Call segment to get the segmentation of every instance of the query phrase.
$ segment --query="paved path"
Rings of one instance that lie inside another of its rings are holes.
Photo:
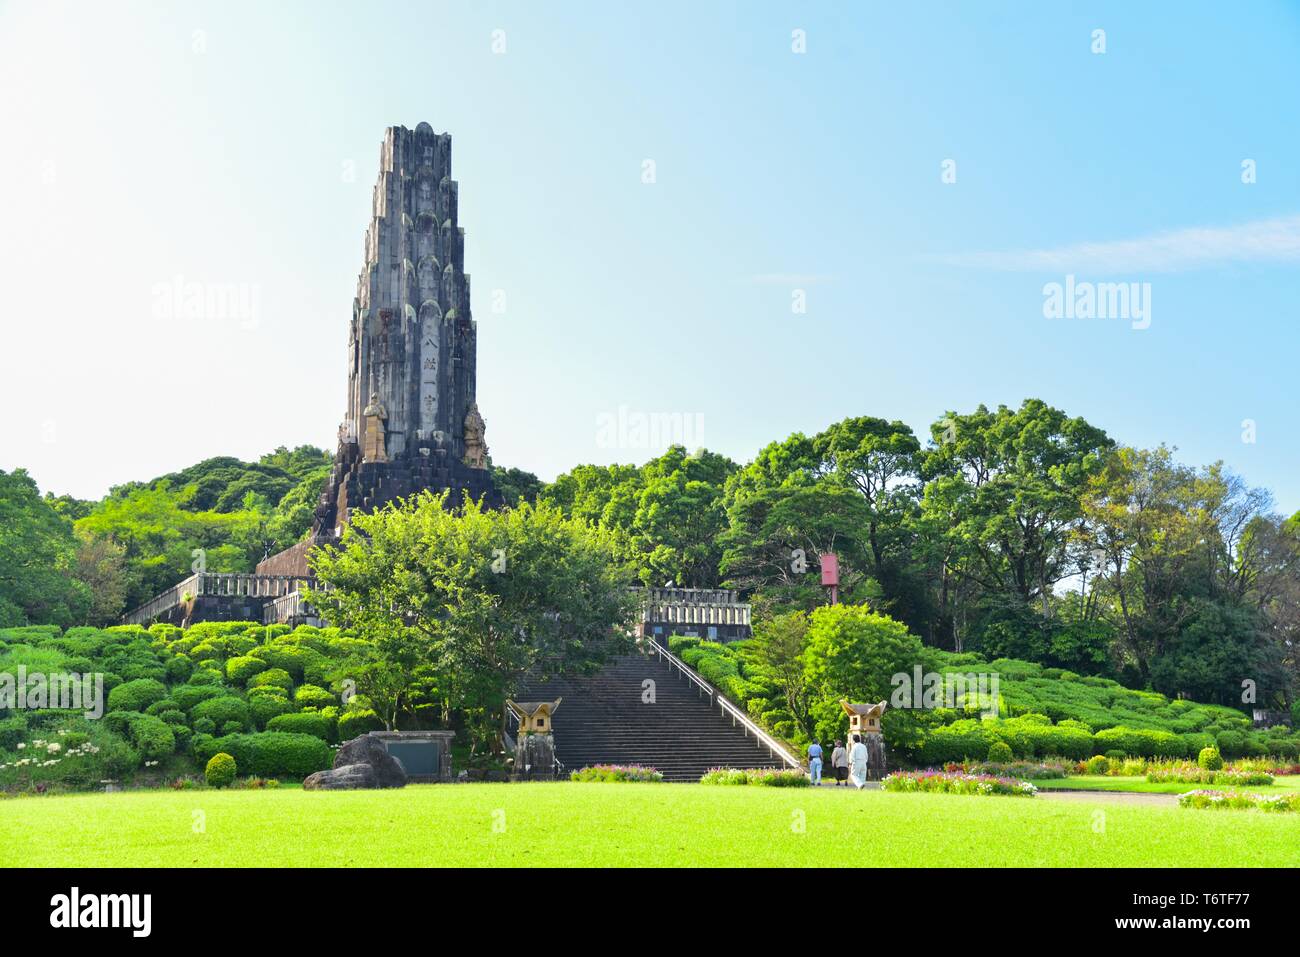
[[[1127,804],[1153,806],[1177,806],[1178,794],[1087,790],[1061,790],[1044,788],[1039,790],[1037,797],[1057,801],[1085,801],[1095,803]],[[850,793],[856,793],[856,789],[851,786],[839,787],[824,781],[820,787]],[[867,782],[865,790],[880,790],[880,782]]]
[[[1126,792],[1091,790],[1080,790],[1076,791],[1040,789],[1037,797],[1063,801],[1090,801],[1096,803],[1112,803],[1157,806],[1177,806],[1179,795],[1162,793]]]

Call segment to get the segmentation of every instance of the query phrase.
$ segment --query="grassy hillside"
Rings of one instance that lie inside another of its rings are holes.
[[[925,648],[923,669],[951,675],[981,673],[998,675],[998,718],[984,720],[972,697],[953,702],[959,707],[886,712],[884,730],[887,742],[897,754],[921,765],[984,758],[994,741],[1004,740],[1017,758],[1056,756],[1078,759],[1114,751],[1141,757],[1195,757],[1203,747],[1217,746],[1225,757],[1270,756],[1293,761],[1300,752],[1300,735],[1285,726],[1257,732],[1245,712],[1223,706],[1170,699],[1159,693],[1129,689],[1110,679],[1084,676],[1022,660],[1002,658],[986,661],[974,653],[956,654]],[[719,643],[674,636],[669,645],[686,662],[775,733],[800,745],[809,734],[795,722],[779,683],[755,661],[752,642]],[[890,675],[875,676],[875,687],[890,688]],[[847,734],[846,718],[837,733]]]

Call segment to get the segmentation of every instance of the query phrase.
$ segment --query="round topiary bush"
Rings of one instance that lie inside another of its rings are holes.
[[[336,696],[324,688],[315,685],[305,684],[296,689],[294,697],[295,702],[301,707],[314,707],[319,708],[331,705],[337,701]]]
[[[347,741],[359,735],[375,730],[382,730],[384,726],[383,722],[373,710],[365,709],[347,710],[338,717],[337,728],[337,733],[339,741]]]
[[[208,761],[205,770],[205,778],[209,786],[217,788],[227,787],[234,782],[237,771],[236,760],[230,755],[220,751]]]
[[[987,760],[991,763],[1003,764],[1008,763],[1013,759],[1013,754],[1009,745],[1003,741],[999,740],[993,742],[989,747],[987,756]]]
[[[144,678],[126,682],[115,687],[108,695],[108,710],[119,711],[142,711],[151,704],[165,698],[167,694],[166,688],[161,682],[151,679]]]
[[[1120,761],[1122,761],[1126,758],[1126,754],[1121,750],[1109,750],[1104,752],[1104,756],[1109,759]]]
[[[1216,744],[1221,755],[1229,757],[1242,757],[1245,753],[1246,737],[1241,732],[1230,730],[1220,732],[1216,736]]]
[[[318,712],[304,712],[300,713],[287,713],[274,717],[267,722],[266,729],[272,731],[294,732],[312,735],[326,741],[331,742],[335,741],[337,722],[335,718]]]
[[[249,689],[271,686],[278,686],[288,692],[292,691],[293,685],[293,680],[289,673],[283,669],[277,668],[263,671],[251,678],[248,682]]]
[[[1098,755],[1089,759],[1086,764],[1087,772],[1092,775],[1103,775],[1107,773],[1110,761],[1110,759],[1102,755]]]
[[[242,699],[231,696],[223,696],[202,701],[196,705],[191,713],[192,719],[209,718],[220,728],[230,721],[236,721],[242,726],[247,726],[250,721],[249,705]]]
[[[1213,747],[1206,747],[1200,751],[1197,759],[1197,763],[1200,768],[1211,771],[1217,771],[1222,769],[1224,765],[1224,761],[1218,749]]]
[[[234,684],[242,686],[248,682],[254,676],[266,670],[268,666],[266,662],[256,657],[247,656],[231,658],[226,663],[226,678]]]
[[[160,718],[152,715],[140,715],[131,723],[130,732],[135,744],[145,759],[157,760],[171,753],[175,748],[175,736],[170,726]]]

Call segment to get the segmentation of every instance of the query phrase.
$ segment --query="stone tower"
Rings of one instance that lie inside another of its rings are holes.
[[[368,510],[425,489],[450,489],[457,505],[465,492],[493,507],[501,504],[487,467],[483,420],[476,405],[476,327],[471,314],[469,277],[464,270],[464,234],[458,223],[458,189],[451,177],[451,135],[435,133],[427,122],[413,129],[389,127],[381,147],[379,176],[373,192],[372,218],[365,234],[365,254],[349,323],[347,410],[329,483],[316,510],[313,539],[318,543],[337,537],[351,509]]]

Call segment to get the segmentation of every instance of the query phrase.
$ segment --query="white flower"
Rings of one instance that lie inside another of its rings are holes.
[[[17,744],[17,749],[21,750],[26,748],[26,744],[21,742]]]

